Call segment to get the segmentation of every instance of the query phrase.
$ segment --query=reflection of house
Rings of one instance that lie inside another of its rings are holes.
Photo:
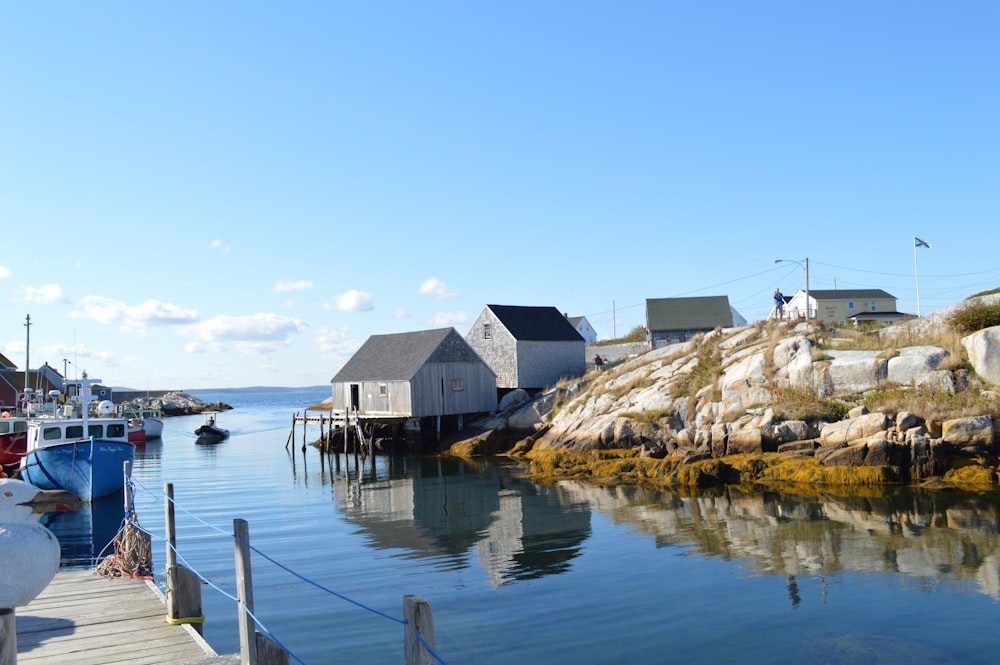
[[[728,296],[709,296],[703,297],[646,299],[646,324],[649,344],[653,348],[669,344],[684,342],[699,334],[709,332],[715,329],[746,325],[746,320],[730,306]]]
[[[897,311],[897,302],[895,297],[880,289],[843,289],[839,290],[809,290],[809,310],[814,318],[821,321],[844,325],[849,322],[858,323],[865,321],[872,321],[883,324],[890,324],[898,322],[908,316]],[[786,316],[790,318],[805,318],[806,306],[805,292],[799,289],[785,307]]]
[[[412,462],[407,471],[408,478],[357,485],[357,496],[348,499],[345,493],[353,490],[351,485],[338,483],[334,487],[338,503],[346,513],[345,519],[361,528],[374,547],[406,550],[407,555],[440,559],[442,567],[451,569],[470,565],[473,550],[493,586],[520,579],[530,579],[566,571],[591,533],[589,508],[587,504],[564,500],[563,494],[551,487],[541,488],[519,479],[500,467],[486,467],[486,471],[472,471],[459,459],[423,457]]]
[[[487,305],[471,327],[466,339],[497,376],[497,389],[541,389],[555,385],[561,378],[581,376],[585,371],[585,341],[563,314],[553,307]]]
[[[459,333],[452,328],[371,336],[332,379],[332,409],[337,410],[356,409],[359,415],[416,418],[492,412],[497,408],[496,377]]]
[[[586,344],[592,344],[596,342],[598,338],[597,334],[585,316],[567,316],[566,317],[576,330],[584,339]]]

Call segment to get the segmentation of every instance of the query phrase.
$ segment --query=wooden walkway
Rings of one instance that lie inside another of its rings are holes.
[[[219,656],[191,626],[168,624],[162,595],[153,583],[142,580],[110,579],[102,577],[89,570],[61,572],[31,604],[16,610],[18,665],[111,665],[116,663],[159,664],[222,663],[239,662],[239,657]]]

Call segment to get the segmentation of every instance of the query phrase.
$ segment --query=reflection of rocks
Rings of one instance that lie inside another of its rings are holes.
[[[831,576],[843,571],[900,574],[937,584],[942,582],[974,585],[982,592],[1000,600],[1000,496],[963,493],[940,493],[898,488],[864,497],[819,496],[815,497],[774,492],[746,494],[730,489],[713,496],[690,497],[633,487],[600,488],[571,480],[558,484],[569,502],[589,502],[593,509],[608,513],[615,522],[631,524],[655,537],[659,545],[692,547],[706,554],[747,560],[747,566],[763,574],[800,575],[807,574]]]
[[[493,586],[514,580],[533,578],[565,571],[590,533],[590,513],[586,504],[567,502],[554,487],[539,487],[513,477],[505,468],[490,465],[475,469],[458,460],[445,458],[416,458],[408,479],[348,486],[340,484],[334,486],[337,498],[347,514],[346,519],[362,528],[377,547],[405,550],[407,555],[444,559],[446,567],[469,565],[469,555],[474,549]]]

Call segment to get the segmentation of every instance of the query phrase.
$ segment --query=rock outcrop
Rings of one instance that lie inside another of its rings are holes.
[[[164,416],[177,416],[231,410],[231,406],[221,402],[207,403],[189,394],[182,392],[169,392],[160,396],[151,398],[141,397],[125,402],[121,406],[125,408],[159,408]]]
[[[1000,327],[980,331],[961,340],[969,358],[955,358],[957,351],[921,341],[942,332],[947,318],[939,316],[914,328],[924,337],[898,335],[880,351],[838,349],[837,333],[817,325],[764,322],[741,328],[713,331],[694,341],[652,350],[555,390],[512,411],[508,423],[517,423],[516,431],[533,430],[515,449],[518,454],[588,453],[626,449],[641,458],[691,464],[741,455],[776,455],[785,460],[809,460],[822,474],[835,467],[877,468],[881,471],[868,477],[883,482],[918,482],[947,475],[958,466],[996,466],[1000,405]],[[955,397],[964,406],[944,417],[934,407]],[[716,465],[716,476],[747,479],[746,472],[727,473]],[[899,397],[896,401],[876,398],[890,392]],[[864,403],[880,404],[871,413]],[[918,341],[907,345],[897,343],[910,338]],[[667,475],[677,480],[676,468]],[[968,479],[971,470],[957,474]],[[907,404],[908,394],[918,405]]]

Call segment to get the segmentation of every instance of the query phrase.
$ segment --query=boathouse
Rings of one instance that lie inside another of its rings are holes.
[[[580,376],[586,372],[584,339],[564,314],[554,307],[486,305],[465,338],[496,375],[500,393],[519,388],[531,391],[554,386],[560,379]]]
[[[464,415],[496,412],[498,400],[495,375],[454,327],[413,332],[371,336],[332,379],[332,410],[356,413],[360,418],[389,421],[394,420],[421,419],[421,430],[432,424],[438,435],[444,430],[461,429]]]

